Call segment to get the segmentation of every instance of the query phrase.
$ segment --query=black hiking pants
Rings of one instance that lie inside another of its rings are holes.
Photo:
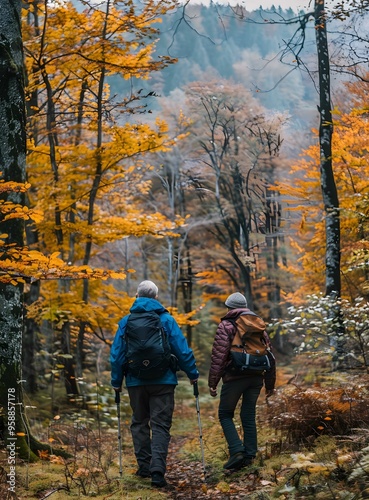
[[[243,452],[246,458],[254,459],[257,452],[256,403],[263,385],[263,376],[255,376],[253,377],[246,377],[230,381],[222,385],[218,414],[221,425],[228,445],[230,456],[238,453]],[[239,435],[234,420],[235,411],[239,401],[242,398],[240,413],[241,422],[243,431],[243,441]]]
[[[170,385],[158,384],[156,385],[146,385],[131,387],[127,387],[130,400],[130,404],[133,411],[131,426],[131,431],[136,459],[139,467],[139,471],[152,473],[157,471],[165,474],[166,470],[166,461],[170,439],[170,430],[172,423],[172,419],[174,408],[174,397],[175,385]]]

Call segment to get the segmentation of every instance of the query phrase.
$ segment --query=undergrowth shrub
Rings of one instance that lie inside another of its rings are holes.
[[[368,380],[355,383],[355,379],[352,378],[352,382],[343,382],[340,387],[328,387],[316,386],[303,388],[299,386],[290,384],[278,390],[277,394],[268,402],[268,422],[274,429],[283,431],[287,447],[312,444],[314,439],[321,435],[346,436],[354,433],[356,429],[367,428],[369,424],[369,412],[368,399],[369,385]]]

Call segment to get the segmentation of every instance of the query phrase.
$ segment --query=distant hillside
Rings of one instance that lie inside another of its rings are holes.
[[[264,20],[281,21],[295,16],[292,10],[284,11],[280,10],[274,14],[263,11],[257,11],[250,14],[250,20],[240,19],[228,7],[213,4],[208,7],[195,5],[187,7],[185,19],[180,11],[164,19],[161,28],[162,32],[158,46],[158,54],[167,51],[172,56],[178,58],[179,62],[163,71],[164,81],[163,91],[166,95],[175,88],[191,81],[199,79],[207,72],[242,83],[250,90],[269,91],[291,68],[279,63],[278,53],[284,45],[283,41],[288,41],[296,29],[296,25],[270,24]],[[280,87],[281,93],[293,80],[293,85],[305,85],[301,76],[298,72]],[[278,109],[290,108],[291,104],[286,101],[288,95],[278,100]],[[276,95],[272,91],[273,95],[261,97],[263,101],[276,104]],[[301,94],[302,98],[310,99],[305,90]],[[311,37],[315,36],[312,26]]]
[[[248,14],[249,19],[239,19],[229,7],[211,4],[207,7],[202,5],[190,5],[186,7],[185,17],[181,9],[163,18],[163,22],[158,27],[161,33],[157,49],[158,54],[167,54],[178,59],[178,63],[170,66],[147,82],[142,83],[147,90],[155,90],[158,94],[167,96],[177,88],[182,88],[191,81],[213,78],[225,78],[244,85],[247,89],[257,93],[262,104],[268,108],[295,114],[301,108],[310,107],[312,101],[316,101],[316,91],[307,74],[296,69],[285,78],[291,67],[279,61],[281,50],[285,50],[285,42],[291,38],[296,29],[296,25],[287,25],[282,23],[283,19],[290,19],[297,15],[291,10],[275,9],[274,13],[270,11],[259,10]],[[309,58],[315,49],[314,39],[315,35],[313,23],[307,32],[308,37],[301,57]],[[292,63],[293,58],[292,53],[285,61]],[[274,25],[265,21],[273,21]],[[118,82],[114,81],[115,89]]]
[[[299,24],[285,22],[296,17],[292,9],[284,10],[280,8],[253,11],[241,18],[228,6],[211,3],[207,6],[190,4],[185,7],[163,17],[162,23],[157,25],[160,34],[157,46],[157,55],[169,55],[178,59],[178,62],[153,75],[149,81],[125,81],[118,77],[110,81],[113,93],[120,95],[128,93],[135,87],[143,89],[141,96],[154,93],[159,96],[170,97],[180,105],[185,86],[191,82],[226,79],[242,85],[251,92],[269,113],[282,112],[289,116],[288,124],[284,136],[289,145],[286,149],[295,153],[311,141],[311,127],[317,127],[319,121],[317,106],[319,99],[316,85],[317,71],[317,53],[313,18],[308,22],[303,40],[299,31]],[[329,39],[332,49],[332,54],[336,52],[335,40],[346,27],[337,20],[336,24],[329,23]],[[155,112],[161,110],[161,100],[150,96],[145,102],[148,110]],[[345,76],[339,72],[335,72],[332,81],[333,91],[340,86]],[[297,67],[295,54],[285,49],[297,32],[299,36],[293,39],[292,48],[298,53],[300,63]],[[303,41],[303,49],[299,44]]]

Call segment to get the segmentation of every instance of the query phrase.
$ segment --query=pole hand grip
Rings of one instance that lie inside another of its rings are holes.
[[[120,403],[120,392],[116,390],[115,393],[115,403],[118,404]]]
[[[195,397],[197,398],[199,395],[198,383],[196,380],[193,384],[193,392]]]

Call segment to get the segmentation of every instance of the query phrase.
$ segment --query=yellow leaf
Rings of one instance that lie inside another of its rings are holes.
[[[313,474],[324,474],[329,473],[329,469],[326,465],[320,464],[316,463],[318,464],[312,464],[311,466],[307,466],[306,470],[310,473]]]
[[[216,485],[216,489],[223,493],[228,493],[230,491],[230,487],[228,483],[224,481],[221,481]]]

